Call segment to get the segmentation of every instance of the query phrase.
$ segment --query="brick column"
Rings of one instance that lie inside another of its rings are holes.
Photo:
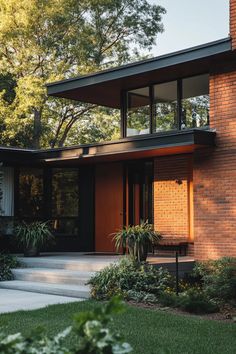
[[[190,190],[192,178],[192,155],[178,155],[174,156],[169,156],[156,158],[154,165],[154,226],[156,230],[160,231],[166,240],[174,240],[176,239],[185,241],[191,237],[190,232]]]
[[[235,51],[236,47],[236,0],[230,0],[230,33],[232,40],[232,47]]]
[[[210,76],[210,123],[211,127],[216,129],[217,133],[217,146],[211,150],[200,150],[194,154],[194,170],[193,174],[194,192],[194,223],[195,245],[195,258],[199,260],[210,259],[215,259],[225,256],[232,256],[236,257],[236,71],[222,74],[215,74]]]

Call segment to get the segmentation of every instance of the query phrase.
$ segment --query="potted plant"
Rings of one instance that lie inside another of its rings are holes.
[[[158,243],[162,237],[160,233],[154,230],[153,225],[148,223],[148,221],[142,223],[139,225],[130,226],[125,226],[114,235],[113,240],[115,244],[117,251],[121,248],[128,249],[130,255],[134,260],[139,262],[146,261],[148,252],[151,246]]]
[[[16,242],[23,247],[24,251],[24,256],[29,257],[38,256],[40,251],[45,244],[54,240],[54,237],[51,232],[47,222],[35,221],[36,222],[29,223],[23,222],[16,226],[15,230],[16,238]]]

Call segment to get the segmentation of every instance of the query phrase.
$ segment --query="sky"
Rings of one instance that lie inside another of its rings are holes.
[[[198,45],[227,37],[229,33],[229,0],[149,0],[149,3],[161,5],[168,11],[163,17],[163,22],[165,30],[163,34],[158,34],[157,41],[157,45],[152,49],[152,54],[156,56]]]

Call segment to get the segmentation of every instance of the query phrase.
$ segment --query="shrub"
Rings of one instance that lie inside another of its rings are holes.
[[[224,257],[224,258],[217,260],[210,261],[198,263],[195,267],[194,272],[195,276],[199,277],[201,282],[203,291],[205,292],[208,297],[216,300],[220,302],[236,301],[236,258],[230,258]]]
[[[11,255],[2,253],[1,255],[0,253],[0,281],[11,280],[13,277],[11,270],[11,269],[16,268],[20,266],[20,262],[17,259],[17,258]]]
[[[198,314],[211,313],[217,312],[219,309],[217,303],[211,299],[208,298],[205,293],[197,288],[190,288],[182,292],[177,295],[172,291],[165,291],[161,293],[159,297],[159,301],[162,305],[170,307],[178,308],[185,311],[192,313]]]
[[[0,333],[0,353],[9,354],[41,353],[54,354],[83,354],[87,353],[94,354],[127,354],[132,352],[131,346],[127,343],[123,342],[120,336],[107,328],[107,324],[111,321],[113,315],[123,311],[123,306],[121,301],[116,298],[113,299],[106,305],[96,309],[93,311],[83,312],[76,315],[74,324],[52,338],[48,337],[42,330],[34,331],[28,338],[19,333],[5,337],[4,334]],[[70,333],[74,333],[78,339],[75,343],[73,348],[67,348],[64,341]]]
[[[139,263],[133,262],[129,257],[125,257],[119,261],[119,263],[110,265],[95,275],[89,282],[91,286],[91,293],[93,298],[100,300],[105,300],[110,298],[115,295],[120,295],[129,300],[147,302],[154,301],[155,297],[167,288],[172,285],[172,279],[168,271],[161,268],[157,269],[146,263]]]
[[[208,298],[205,293],[200,291],[193,288],[182,293],[177,296],[176,297],[176,306],[188,312],[197,314],[212,313],[217,312],[219,309],[217,305],[213,300]]]
[[[162,306],[173,307],[177,307],[177,303],[178,297],[174,291],[168,291],[168,290],[161,293],[158,299],[160,304],[164,305]]]

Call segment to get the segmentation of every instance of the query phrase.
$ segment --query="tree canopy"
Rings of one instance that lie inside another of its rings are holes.
[[[62,146],[66,144],[83,143],[93,140],[110,139],[117,136],[119,119],[117,112],[97,108],[92,105],[61,99],[49,98],[46,93],[46,83],[96,71],[105,68],[126,63],[148,53],[156,41],[157,34],[163,32],[162,15],[166,12],[162,6],[152,5],[146,0],[4,0],[0,0],[0,143],[7,145],[30,146],[37,148],[48,146]]]

